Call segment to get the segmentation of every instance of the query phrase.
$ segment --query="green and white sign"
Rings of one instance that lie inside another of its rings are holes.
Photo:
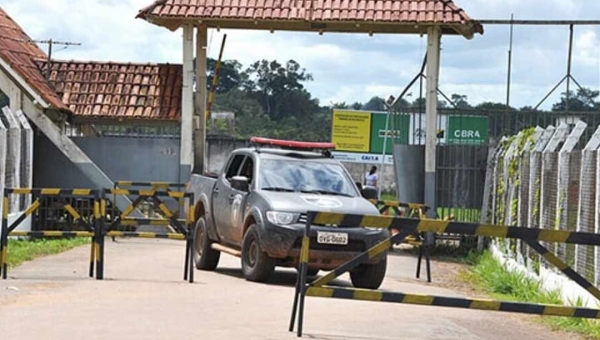
[[[477,116],[450,116],[448,119],[447,144],[477,145],[486,145],[488,138],[488,133],[489,125],[487,117]]]

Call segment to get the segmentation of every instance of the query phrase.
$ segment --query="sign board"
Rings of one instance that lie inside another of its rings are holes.
[[[336,146],[336,150],[339,150],[355,152],[370,152],[371,130],[371,112],[345,111],[334,110],[332,121],[332,141]]]
[[[451,116],[448,118],[447,141],[448,144],[476,145],[483,145],[487,143],[489,126],[487,117],[477,116]]]
[[[381,163],[384,149],[384,140],[386,140],[384,164],[393,164],[392,155],[394,143],[409,145],[424,145],[426,137],[426,117],[425,113],[397,114],[391,115],[389,123],[387,112],[378,112],[343,110],[333,110],[332,124],[332,141],[336,146],[335,157],[341,161],[361,163]],[[450,116],[441,113],[437,118],[437,140],[439,144],[456,144],[479,145],[486,144],[488,136],[488,118],[483,116]],[[386,123],[388,123],[388,129],[386,131]]]

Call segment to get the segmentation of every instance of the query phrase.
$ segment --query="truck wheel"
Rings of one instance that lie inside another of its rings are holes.
[[[350,277],[354,287],[358,288],[371,289],[378,289],[382,283],[384,279],[386,271],[387,263],[387,255],[379,263],[375,264],[364,264],[357,267],[357,268],[350,272]]]
[[[197,269],[213,271],[217,267],[220,257],[220,252],[211,248],[211,242],[208,236],[205,219],[204,217],[200,217],[197,222],[194,234],[195,249],[194,254],[194,261]]]
[[[251,225],[243,239],[242,250],[242,254],[241,258],[243,274],[247,281],[262,282],[267,282],[275,268],[275,261],[261,250],[257,224]]]

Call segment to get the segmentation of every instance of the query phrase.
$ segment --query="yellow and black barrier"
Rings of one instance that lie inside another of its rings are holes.
[[[422,219],[421,220],[398,217],[357,215],[309,212],[304,233],[300,255],[300,269],[297,280],[289,330],[293,332],[298,312],[297,336],[302,336],[304,307],[304,301],[306,296],[388,302],[509,312],[587,318],[600,318],[600,309],[577,308],[568,306],[507,302],[502,301],[409,294],[375,290],[335,287],[327,285],[337,278],[364,263],[385,253],[392,244],[400,243],[408,236],[419,232],[450,233],[501,238],[512,238],[522,240],[543,256],[549,263],[555,266],[567,276],[600,300],[600,292],[597,288],[542,246],[539,242],[565,243],[596,246],[600,245],[600,234],[528,228]],[[307,284],[307,271],[310,254],[311,225],[332,225],[352,227],[395,229],[397,233],[315,280]]]
[[[6,188],[3,193],[3,202],[2,231],[0,239],[0,271],[3,279],[7,279],[8,265],[8,236],[50,237],[88,237],[92,240],[91,245],[89,271],[89,276],[94,277],[94,266],[101,260],[97,257],[96,246],[101,235],[101,228],[99,224],[100,208],[100,191],[89,189],[70,189],[48,188],[37,189],[25,188]],[[43,230],[33,231],[14,231],[18,226],[29,217],[31,216],[50,198],[58,200],[66,213],[68,213],[76,224],[82,230],[74,231]],[[31,195],[33,200],[30,206],[9,225],[8,221],[8,217],[10,209],[9,195]],[[87,216],[83,212],[79,211],[69,203],[69,199],[74,197],[91,200],[93,203],[93,214]]]
[[[103,280],[104,272],[104,265],[105,237],[125,237],[169,239],[186,241],[186,249],[184,273],[184,279],[193,282],[194,271],[193,261],[194,243],[192,239],[194,222],[193,209],[188,209],[188,214],[185,219],[177,219],[177,213],[170,210],[160,198],[163,197],[182,198],[193,204],[193,194],[189,193],[172,191],[112,189],[97,190],[87,189],[53,189],[6,188],[3,197],[2,233],[0,239],[0,275],[3,279],[7,279],[8,261],[8,237],[91,237],[91,243],[89,275],[99,280]],[[42,207],[45,201],[50,198],[59,203],[66,214],[70,215],[73,222],[80,230],[47,230],[19,231],[15,230],[18,226]],[[138,195],[138,199],[114,220],[108,223],[107,218],[107,202],[105,198],[106,194],[123,195]],[[33,203],[10,224],[8,222],[9,208],[9,195],[32,195]],[[145,199],[150,200],[167,218],[163,219],[151,218],[134,218],[129,216],[140,202]],[[160,233],[123,230],[119,230],[120,226],[135,226],[150,225],[170,226],[175,228],[176,232]],[[68,199],[75,197],[92,200],[93,212],[87,214],[70,204]]]
[[[135,190],[112,188],[114,189],[104,189],[101,194],[101,204],[103,216],[106,217],[106,196],[111,195],[115,196],[120,195],[131,197],[136,196],[132,203],[117,216],[113,217],[112,221],[106,223],[105,236],[118,237],[159,238],[181,240],[186,240],[186,247],[184,269],[184,279],[193,282],[194,272],[193,259],[194,247],[193,236],[194,220],[194,211],[191,207],[194,202],[194,194],[181,191],[175,191],[167,190],[171,186],[180,186],[180,184],[153,182],[127,182],[119,181],[116,185],[127,186],[141,186],[145,184],[153,189],[141,190]],[[131,217],[132,212],[143,202],[150,202],[153,207],[161,212],[164,218],[141,218]],[[173,228],[175,233],[158,233],[123,230],[123,227],[139,227],[141,226],[163,226]],[[179,207],[184,209],[186,199],[188,204],[188,212],[186,218],[178,218],[180,211],[172,211],[165,203],[163,198],[171,198],[180,199]],[[99,266],[98,270],[102,278],[103,272],[103,266]],[[158,188],[167,189],[162,191]]]

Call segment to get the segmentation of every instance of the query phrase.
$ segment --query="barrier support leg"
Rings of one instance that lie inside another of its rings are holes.
[[[9,202],[6,190],[3,194],[3,203],[2,229],[2,233],[0,239],[0,269],[1,275],[3,279],[7,279],[7,274],[8,240],[8,218]]]
[[[95,256],[96,249],[95,248],[95,243],[96,239],[97,238],[93,237],[91,239],[91,249],[90,256],[89,273],[89,277],[93,278],[94,276]]]
[[[423,251],[423,246],[422,244],[419,248],[418,261],[417,260],[416,278],[418,279],[420,278],[421,266]]]
[[[303,237],[299,262],[300,262],[299,272],[297,278],[292,313],[290,321],[289,330],[292,333],[296,319],[296,314],[298,311],[298,331],[297,336],[302,337],[303,315],[305,293],[305,289],[307,277],[307,265],[309,261],[310,241],[309,237],[310,227],[314,218],[314,214],[309,212]]]
[[[193,239],[192,238],[194,234],[195,230],[195,229],[194,225],[190,225],[187,232],[189,241],[188,251],[189,255],[187,256],[186,257],[186,268],[189,272],[189,283],[193,283],[194,281],[194,263],[193,258],[195,251],[195,243]]]
[[[184,281],[188,281],[188,271],[190,259],[191,252],[190,251],[191,242],[189,232],[189,230],[186,234],[186,238],[185,255],[184,274]]]
[[[97,220],[95,231],[95,241],[96,243],[94,247],[96,251],[95,250],[96,270],[96,280],[103,280],[104,272],[104,240],[107,232],[105,227],[106,209],[106,203],[105,199],[104,192],[101,192],[99,204],[100,204],[99,218]]]
[[[430,254],[430,250],[429,246],[426,246],[425,249],[426,266],[427,276],[427,282],[430,283],[431,281],[431,271]]]

